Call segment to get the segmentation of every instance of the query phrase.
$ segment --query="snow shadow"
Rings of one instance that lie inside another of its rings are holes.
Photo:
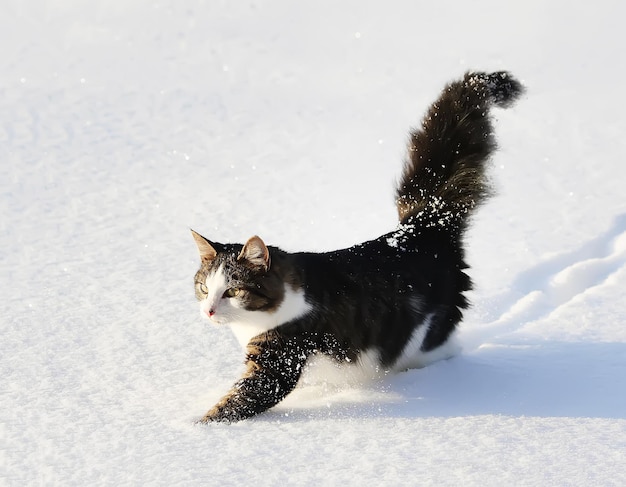
[[[296,391],[297,399],[287,401],[257,419],[263,421],[304,421],[326,417],[331,418],[362,419],[376,417],[402,418],[455,417],[486,415],[587,418],[607,418],[626,419],[626,343],[582,343],[549,342],[538,345],[516,346],[485,346],[471,353],[433,364],[423,369],[407,371],[366,387],[341,389],[334,391]]]
[[[394,404],[389,411],[402,416],[456,416],[490,414],[549,417],[626,418],[626,343],[586,343],[548,342],[540,345],[482,347],[469,355],[457,357],[448,361],[392,379],[393,389],[406,398],[404,404]]]

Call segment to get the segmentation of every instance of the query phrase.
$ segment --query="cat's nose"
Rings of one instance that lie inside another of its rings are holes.
[[[214,308],[210,308],[207,312],[208,316],[211,317],[215,314],[215,312]]]

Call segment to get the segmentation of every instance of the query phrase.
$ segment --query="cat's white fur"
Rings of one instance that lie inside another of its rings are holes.
[[[455,355],[460,351],[455,332],[440,346],[433,350],[426,352],[421,350],[423,343],[431,324],[433,314],[429,314],[422,324],[415,328],[409,340],[405,346],[400,356],[393,365],[392,370],[395,372],[400,372],[408,369],[421,368],[439,360],[450,358]]]
[[[208,275],[205,282],[208,290],[208,296],[200,303],[201,315],[218,325],[223,324],[230,326],[240,345],[245,349],[251,338],[261,333],[272,329],[291,320],[302,317],[311,310],[311,305],[305,301],[304,293],[300,290],[293,290],[289,285],[285,285],[285,293],[282,303],[275,311],[249,311],[238,306],[239,302],[236,298],[222,297],[228,287],[226,277],[221,266],[213,273]],[[214,309],[214,314],[210,317],[209,310]]]
[[[223,323],[228,314],[228,304],[222,306],[220,302],[223,295],[227,288],[227,282],[223,270],[223,266],[220,266],[217,271],[207,276],[205,282],[208,291],[208,295],[204,300],[200,302],[200,309],[203,317],[211,319],[214,323],[219,324]],[[209,311],[210,309],[214,309],[216,313],[210,317]]]
[[[454,334],[441,346],[429,352],[422,352],[421,347],[431,323],[431,316],[429,315],[424,322],[414,330],[401,355],[390,369],[383,368],[380,363],[380,354],[377,349],[371,348],[360,353],[355,361],[351,362],[338,363],[330,358],[322,355],[315,355],[309,358],[305,371],[300,381],[301,384],[330,386],[357,385],[367,384],[380,379],[389,373],[396,373],[403,372],[409,369],[421,368],[439,360],[450,358],[458,353],[460,349]]]
[[[380,353],[374,347],[360,353],[355,361],[351,362],[338,363],[329,357],[322,355],[314,355],[309,358],[300,383],[306,385],[320,385],[338,387],[345,385],[363,385],[380,379],[389,373],[397,373],[412,369],[421,368],[439,360],[451,358],[459,353],[460,347],[456,339],[455,333],[441,346],[431,351],[423,352],[421,347],[431,324],[432,315],[429,315],[424,322],[414,330],[402,353],[390,369],[383,368],[380,364]]]

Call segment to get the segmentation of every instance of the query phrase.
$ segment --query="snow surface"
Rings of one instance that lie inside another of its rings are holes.
[[[0,5],[0,285],[0,485],[24,485],[622,485],[626,484],[626,251],[624,48],[624,2],[389,1],[296,2],[5,0]],[[328,250],[372,238],[394,228],[393,183],[399,173],[408,126],[415,125],[445,83],[469,69],[510,70],[525,82],[529,92],[515,108],[495,113],[500,148],[491,171],[499,194],[479,212],[466,240],[476,289],[459,337],[464,349],[458,357],[361,387],[308,386],[265,415],[234,425],[192,425],[232,383],[243,367],[239,345],[231,334],[200,320],[192,286],[198,258],[189,227],[217,240],[242,242],[255,233],[287,250]]]

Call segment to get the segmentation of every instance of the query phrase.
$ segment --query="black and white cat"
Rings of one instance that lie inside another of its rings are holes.
[[[471,73],[448,85],[427,113],[420,128],[411,133],[407,159],[395,194],[400,223],[395,230],[376,239],[345,249],[322,253],[289,253],[267,245],[256,235],[243,244],[219,244],[194,233],[202,264],[195,276],[195,291],[203,315],[216,325],[229,325],[246,351],[246,371],[227,394],[203,417],[202,422],[217,421],[233,422],[254,416],[274,406],[295,388],[306,362],[317,356],[325,356],[339,363],[359,365],[372,364],[384,371],[397,371],[422,366],[452,354],[451,339],[468,303],[463,293],[472,287],[466,272],[462,239],[471,211],[490,193],[484,167],[496,147],[489,115],[491,106],[508,107],[523,93],[523,86],[507,72]]]

